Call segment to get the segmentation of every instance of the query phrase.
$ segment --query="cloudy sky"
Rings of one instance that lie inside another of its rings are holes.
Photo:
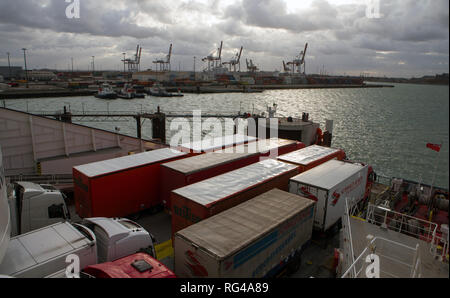
[[[207,67],[200,59],[210,54],[223,42],[222,62],[231,59],[242,45],[244,49],[241,60],[241,69],[245,70],[245,59],[251,59],[261,70],[282,70],[282,60],[288,61],[297,56],[307,42],[306,73],[318,73],[323,67],[329,74],[346,74],[357,75],[364,73],[380,76],[410,77],[449,72],[449,0],[177,0],[80,0],[80,19],[66,17],[67,0],[0,0],[0,65],[7,65],[7,52],[11,52],[11,61],[13,65],[23,66],[23,47],[27,48],[27,61],[29,68],[49,68],[68,69],[73,56],[75,69],[86,70],[90,66],[91,56],[95,56],[95,69],[123,70],[122,52],[126,52],[128,57],[133,56],[137,43],[143,47],[141,69],[154,68],[153,60],[167,56],[169,44],[173,42],[172,70],[193,70],[196,55],[196,71]],[[379,2],[379,17],[375,14]]]

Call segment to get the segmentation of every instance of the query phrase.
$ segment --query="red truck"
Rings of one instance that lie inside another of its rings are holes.
[[[163,204],[160,196],[161,174],[161,164],[184,157],[188,154],[173,149],[165,148],[146,152],[88,164],[77,166],[73,168],[74,187],[74,195],[76,210],[80,217],[123,217]]]
[[[171,194],[172,206],[172,236],[178,231],[185,228],[206,218],[210,217],[270,190],[276,188],[287,191],[290,178],[298,174],[298,168],[294,165],[272,159],[268,159],[263,161],[220,175],[174,190]]]
[[[162,190],[161,194],[165,207],[170,211],[171,205],[170,194],[172,190],[204,180],[260,161],[260,157],[268,157],[270,153],[279,154],[284,154],[305,147],[303,143],[296,141],[277,138],[258,140],[258,141],[236,146],[235,147],[186,158],[162,164],[161,172],[162,176]]]
[[[282,155],[280,155],[277,159],[281,161],[290,163],[298,165],[300,173],[306,171],[323,163],[329,160],[334,159],[341,160],[345,159],[346,155],[344,151],[340,149],[336,149],[317,145],[312,145],[299,150],[298,150]]]
[[[176,275],[163,264],[146,253],[138,253],[117,260],[112,262],[108,262],[89,266],[82,270],[86,274],[90,277],[99,278],[176,278]]]

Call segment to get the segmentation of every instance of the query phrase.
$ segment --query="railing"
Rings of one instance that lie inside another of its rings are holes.
[[[419,246],[417,243],[416,247],[412,247],[387,239],[380,237],[374,237],[368,234],[368,245],[356,259],[342,275],[341,278],[372,278],[376,277],[407,278],[421,278],[421,261],[419,255]],[[389,255],[385,254],[389,251]]]
[[[53,184],[51,185],[60,184],[68,184],[73,183],[73,178],[71,174],[53,174],[51,175],[20,175],[8,176],[6,177],[7,179],[10,183],[18,181],[23,181],[32,182],[40,184]]]
[[[350,209],[348,205],[348,201],[346,198],[345,203],[345,207],[344,214],[342,218],[342,222],[344,237],[344,245],[348,246],[349,247],[344,247],[344,252],[348,252],[346,254],[346,262],[347,264],[351,264],[355,262],[354,255],[353,242],[351,230],[350,219]],[[352,277],[356,277],[357,275],[355,267],[353,267],[352,271],[349,271],[349,273]]]
[[[382,227],[420,239],[427,242],[435,243],[436,233],[438,225],[432,222],[424,220],[398,212],[390,210],[388,206],[376,205],[369,203],[368,205],[366,218],[367,222],[378,225]]]

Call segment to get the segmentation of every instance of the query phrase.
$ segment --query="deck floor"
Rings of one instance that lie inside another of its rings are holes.
[[[421,263],[420,273],[422,278],[449,278],[449,265],[442,262],[434,258],[430,251],[430,244],[426,242],[410,236],[390,230],[383,229],[380,227],[354,218],[350,218],[353,247],[356,259],[361,254],[368,244],[367,235],[372,235],[376,237],[380,237],[403,244],[410,247],[414,247],[419,244],[419,255]],[[413,253],[405,248],[398,246],[383,244],[377,247],[375,253],[379,252],[380,254],[395,258],[406,264],[412,264],[413,257]],[[381,271],[385,270],[391,274],[398,277],[409,277],[410,267],[402,265],[398,262],[389,260],[385,258],[380,258]],[[380,277],[391,277],[386,274]]]

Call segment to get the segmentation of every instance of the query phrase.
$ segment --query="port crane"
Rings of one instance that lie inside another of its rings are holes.
[[[287,65],[292,65],[292,73],[295,73],[295,69],[297,68],[297,72],[300,74],[305,74],[306,70],[305,60],[306,50],[307,52],[308,43],[306,43],[303,51],[301,51],[299,55],[292,61],[287,63]],[[283,62],[284,69],[287,73],[288,72],[291,70],[290,68],[285,66],[284,61]],[[303,67],[303,72],[302,70]]]
[[[217,50],[218,54],[218,56],[214,56],[214,52],[209,55],[206,57],[202,58],[203,63],[204,62],[207,61],[208,65],[207,70],[210,71],[212,66],[212,68],[219,67],[221,64],[221,56],[223,44],[223,41],[221,41],[220,46]]]
[[[234,58],[227,62],[222,63],[222,65],[224,65],[228,64],[231,72],[231,70],[232,66],[235,73],[236,71],[236,64],[238,67],[240,73],[240,59],[243,49],[242,45],[238,54],[237,52]]]
[[[140,64],[142,48],[138,45],[137,44],[136,54],[134,55],[134,59],[128,59],[120,60],[125,63],[128,67],[128,72],[135,72],[140,70]]]
[[[258,69],[258,68],[255,64],[254,66],[253,62],[251,58],[249,62],[246,58],[247,71],[248,70],[249,72],[253,72],[252,73],[257,71]]]
[[[170,60],[172,53],[172,44],[170,44],[169,51],[168,55],[163,59],[152,61],[156,64],[155,69],[156,70],[158,70],[158,64],[159,66],[159,71],[170,71]]]
[[[283,59],[283,68],[285,72],[290,72],[291,70],[292,69],[287,66],[286,65],[285,61]],[[288,65],[290,64],[293,62],[288,62]]]

